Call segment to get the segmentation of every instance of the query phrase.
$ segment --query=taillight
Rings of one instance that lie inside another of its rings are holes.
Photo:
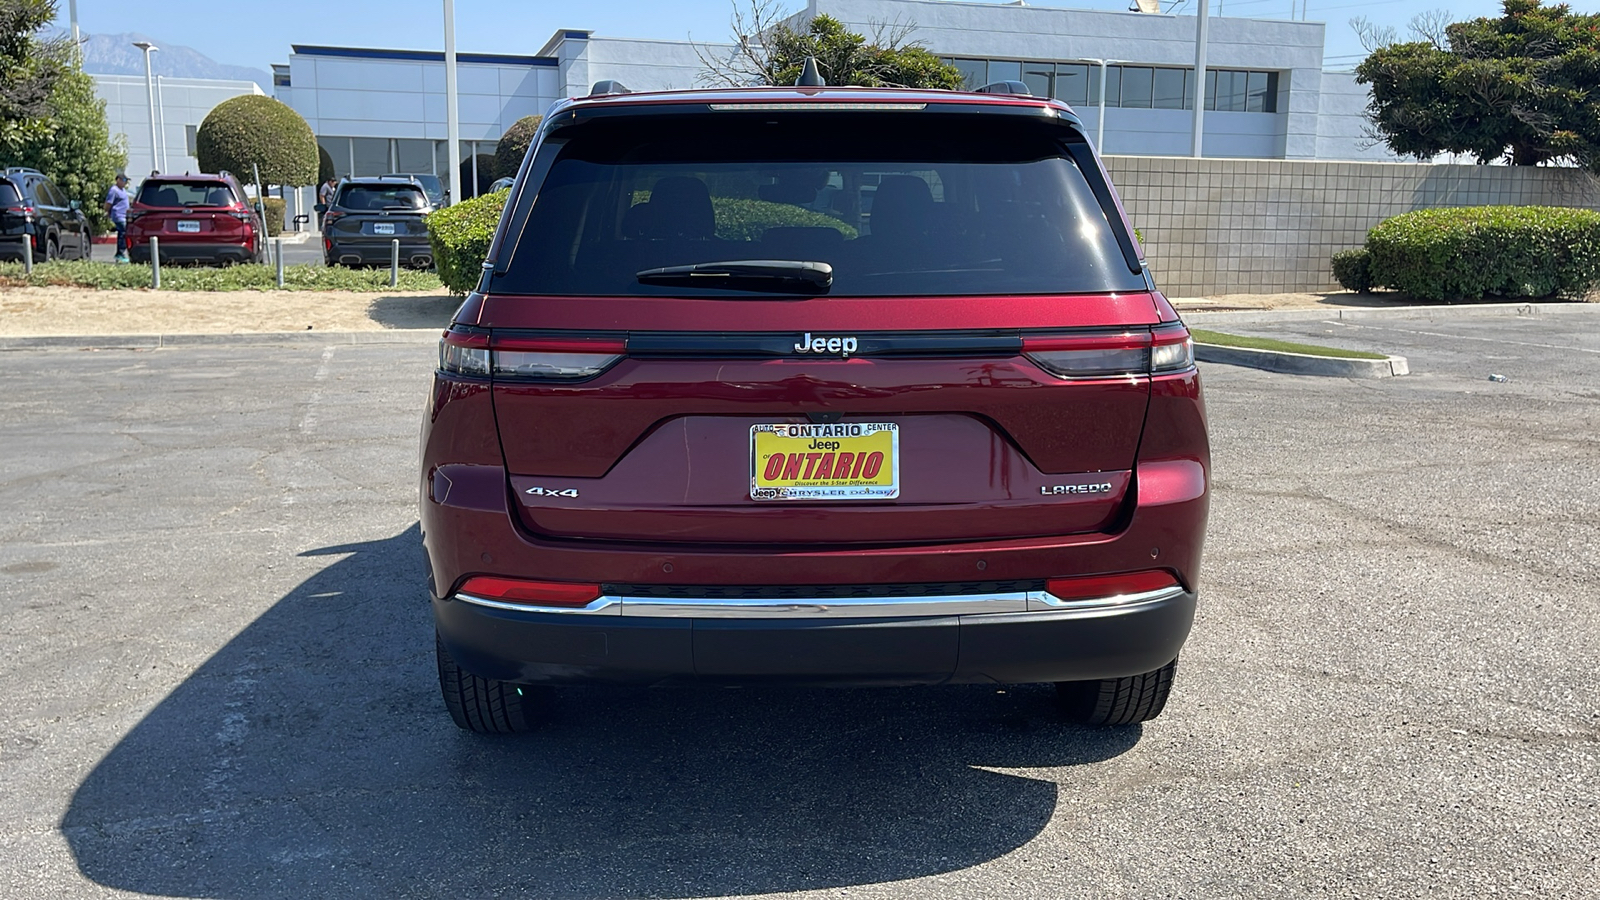
[[[1057,599],[1067,602],[1104,599],[1148,593],[1178,586],[1178,580],[1167,570],[1148,570],[1121,574],[1047,579],[1047,591]]]
[[[330,210],[324,214],[322,229],[325,231],[329,230],[334,223],[345,215],[346,213],[334,210]]]
[[[1075,379],[1149,375],[1182,371],[1193,365],[1192,343],[1186,330],[1181,324],[1148,330],[1061,335],[1028,335],[1023,338],[1023,354],[1044,370],[1063,378]]]
[[[550,607],[572,609],[585,607],[602,596],[601,587],[597,584],[537,581],[481,576],[468,578],[457,592],[474,598],[533,607]]]
[[[486,333],[450,330],[445,332],[440,341],[439,354],[439,371],[449,374],[479,377],[487,377],[490,373],[490,352],[488,348],[488,337]]]
[[[440,345],[440,370],[445,373],[481,377],[489,376],[517,380],[541,380],[574,381],[590,378],[608,369],[626,355],[626,341],[620,338],[546,337],[490,337],[487,332],[453,329],[444,333]]]
[[[1153,328],[1153,344],[1151,352],[1151,373],[1162,374],[1187,370],[1194,365],[1194,353],[1192,337],[1182,324]]]
[[[491,366],[495,376],[548,380],[580,380],[592,377],[608,369],[626,354],[626,340],[611,338],[506,338],[496,337],[491,339]]]
[[[4,211],[14,215],[20,215],[25,217],[31,217],[34,213],[34,208],[30,206],[15,206],[5,208]]]

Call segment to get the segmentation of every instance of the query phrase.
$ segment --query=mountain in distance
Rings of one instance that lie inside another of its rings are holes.
[[[84,71],[91,74],[145,75],[144,52],[131,45],[136,41],[147,41],[159,48],[152,56],[152,69],[155,76],[253,81],[268,95],[272,95],[272,80],[269,73],[256,68],[219,63],[192,48],[171,44],[140,34],[85,34],[83,40]]]

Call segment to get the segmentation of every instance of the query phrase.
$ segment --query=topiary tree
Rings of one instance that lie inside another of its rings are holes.
[[[310,128],[303,118],[288,106],[272,98],[256,95],[244,95],[224,101],[207,115],[198,130],[196,138],[197,158],[202,170],[208,172],[230,171],[244,181],[252,180],[252,165],[258,166],[261,183],[297,187],[315,183],[319,166],[318,146]]]
[[[543,117],[539,115],[530,115],[517,120],[502,136],[497,143],[495,155],[495,170],[501,176],[514,178],[536,135]]]

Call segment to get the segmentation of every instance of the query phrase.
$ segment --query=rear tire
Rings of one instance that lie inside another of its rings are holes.
[[[455,724],[464,730],[482,734],[509,734],[529,732],[536,722],[535,705],[530,689],[516,684],[479,677],[461,669],[436,634],[436,651],[440,686],[446,706]]]
[[[1163,711],[1171,691],[1177,665],[1175,660],[1152,672],[1133,676],[1086,681],[1057,683],[1058,698],[1065,718],[1081,724],[1099,726],[1129,725],[1154,719]]]

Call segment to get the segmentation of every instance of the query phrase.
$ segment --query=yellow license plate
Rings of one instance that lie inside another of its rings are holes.
[[[891,423],[840,423],[832,424],[760,424],[751,426],[751,499],[760,501],[779,500],[837,500],[892,499],[899,497],[898,462],[898,425]]]

